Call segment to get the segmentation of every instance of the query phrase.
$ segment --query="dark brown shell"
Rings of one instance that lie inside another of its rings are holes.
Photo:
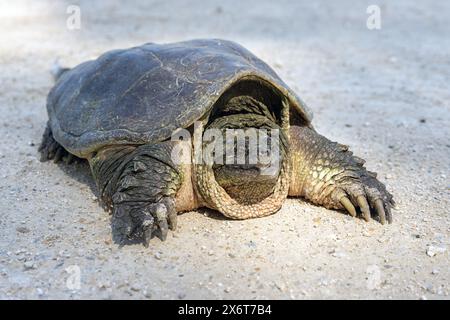
[[[289,100],[291,105],[308,124],[311,119],[311,114],[305,105],[269,66],[240,45],[230,41],[211,39],[209,40],[196,40],[167,44],[149,44],[122,50],[113,50],[102,55],[97,59],[80,64],[63,75],[48,95],[47,106],[51,127],[55,139],[69,151],[83,158],[104,145],[129,143],[138,144],[166,140],[176,128],[186,128],[210,111],[217,99],[230,87],[243,79],[251,79],[277,90]]]

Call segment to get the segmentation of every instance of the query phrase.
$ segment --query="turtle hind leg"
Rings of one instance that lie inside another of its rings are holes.
[[[47,125],[43,135],[41,143],[38,150],[41,154],[40,161],[44,162],[46,161],[53,160],[55,163],[63,160],[65,163],[69,164],[80,159],[70,153],[61,145],[55,140],[53,136],[52,131],[48,124]]]

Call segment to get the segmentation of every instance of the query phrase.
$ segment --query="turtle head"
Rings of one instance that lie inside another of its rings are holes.
[[[247,203],[252,202],[258,202],[270,195],[278,180],[280,172],[280,167],[278,161],[269,161],[274,157],[269,157],[264,159],[258,158],[252,158],[251,153],[251,149],[259,146],[252,146],[251,143],[258,143],[247,137],[247,144],[240,142],[239,138],[230,143],[234,144],[234,148],[228,148],[233,154],[225,154],[225,162],[221,164],[213,164],[213,169],[215,180],[230,196],[238,201]],[[229,147],[230,142],[225,145],[225,151],[228,144]],[[239,157],[240,154],[245,155],[244,157]]]
[[[232,186],[236,186],[237,187],[255,183],[275,184],[280,173],[279,166],[272,168],[270,164],[258,163],[256,164],[230,164],[216,165],[213,167],[216,180],[225,189]]]
[[[203,135],[206,153],[213,151],[214,155],[214,161],[210,162],[215,181],[231,198],[240,203],[247,204],[258,203],[271,195],[279,180],[281,169],[281,158],[284,153],[280,148],[280,130],[276,123],[266,116],[252,113],[234,113],[220,116],[212,121],[206,129]],[[211,142],[214,141],[213,150]]]
[[[288,194],[290,162],[288,155],[288,138],[285,124],[289,121],[288,104],[282,103],[281,99],[265,99],[263,93],[270,92],[257,86],[252,90],[237,85],[228,90],[215,105],[202,132],[202,156],[209,162],[196,166],[196,183],[199,194],[206,206],[217,210],[229,218],[240,219],[264,216],[276,212]],[[242,95],[242,92],[251,92],[255,95]]]

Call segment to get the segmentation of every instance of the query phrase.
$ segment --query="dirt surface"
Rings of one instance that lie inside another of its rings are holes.
[[[156,298],[183,299],[248,298],[253,299],[368,298],[449,299],[450,169],[450,43],[450,2],[382,1],[359,2],[301,1],[264,3],[260,1],[144,1],[140,2],[102,1],[81,1],[81,30],[66,29],[67,5],[78,2],[30,1],[0,2],[0,299],[30,298]],[[168,42],[203,37],[219,37],[239,42],[271,65],[282,78],[309,104],[315,115],[314,124],[319,132],[350,147],[358,155],[366,159],[368,169],[378,172],[397,202],[393,225],[383,226],[373,221],[369,223],[295,199],[287,200],[281,211],[271,217],[245,221],[230,221],[211,211],[188,212],[179,217],[179,231],[170,234],[166,243],[154,238],[148,250],[139,244],[119,248],[111,239],[110,217],[98,205],[95,188],[87,164],[61,165],[40,162],[37,149],[47,118],[45,106],[46,95],[53,83],[48,70],[58,56],[62,64],[72,66],[114,48],[121,48],[149,42]],[[368,30],[366,7],[378,3],[381,9],[381,30]],[[81,283],[77,287],[78,270]]]

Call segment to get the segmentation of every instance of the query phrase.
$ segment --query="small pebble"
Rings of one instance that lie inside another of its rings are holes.
[[[136,285],[132,285],[131,288],[132,291],[139,292],[141,289],[138,285],[134,284]]]
[[[22,233],[29,233],[30,231],[30,229],[26,227],[24,227],[20,226],[22,227],[17,227],[16,230],[17,232]]]
[[[446,247],[440,246],[436,246],[430,245],[427,250],[426,252],[428,256],[433,257],[439,254],[446,252]]]

